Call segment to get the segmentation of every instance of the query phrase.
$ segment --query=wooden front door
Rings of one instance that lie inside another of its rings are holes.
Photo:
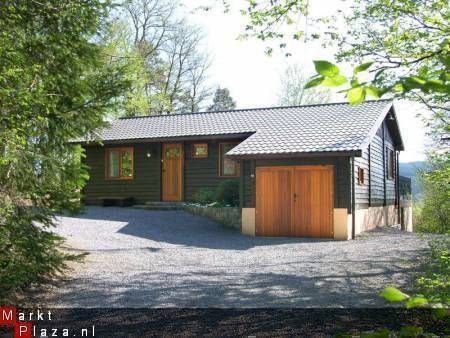
[[[183,193],[183,157],[184,159],[182,143],[164,143],[162,151],[163,154],[162,159],[162,197],[163,201],[181,201]]]
[[[261,167],[256,169],[256,234],[263,236],[285,236],[308,237],[333,237],[333,166],[284,166],[282,167]]]

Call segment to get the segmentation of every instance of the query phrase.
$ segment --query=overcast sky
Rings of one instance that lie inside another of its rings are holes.
[[[189,14],[190,21],[202,28],[205,34],[205,47],[212,56],[212,63],[210,71],[211,85],[225,87],[229,89],[239,108],[263,107],[276,105],[280,86],[280,77],[288,64],[298,64],[304,67],[306,75],[313,74],[313,60],[322,59],[333,60],[333,50],[320,47],[320,43],[300,43],[292,46],[293,56],[287,58],[280,53],[275,53],[270,57],[266,56],[264,52],[266,45],[254,38],[243,41],[236,39],[243,30],[245,19],[239,14],[240,4],[244,1],[233,0],[230,13],[226,14],[219,8],[208,12],[198,11]],[[404,102],[397,102],[396,107],[406,151],[402,152],[399,159],[403,162],[415,161],[424,159],[424,146],[426,139],[421,119],[416,116],[418,109],[417,105]],[[313,10],[326,10],[328,14],[332,14],[343,2],[339,0],[315,0]],[[200,2],[194,1],[186,1],[187,7],[191,9]],[[335,100],[342,101],[340,96],[336,95]]]

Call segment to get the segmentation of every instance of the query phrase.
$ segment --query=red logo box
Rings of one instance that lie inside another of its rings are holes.
[[[16,308],[0,307],[0,325],[14,325],[16,322]]]
[[[14,338],[31,338],[32,336],[32,323],[28,322],[23,322],[25,323],[16,323],[14,326]]]

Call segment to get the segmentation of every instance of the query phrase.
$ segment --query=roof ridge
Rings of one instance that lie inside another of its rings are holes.
[[[243,108],[230,110],[210,111],[198,112],[176,113],[171,113],[154,115],[136,116],[123,117],[119,117],[118,120],[134,119],[147,118],[166,117],[173,116],[198,115],[204,114],[227,113],[247,111],[263,110],[280,109],[288,109],[293,108],[308,107],[334,105],[350,105],[350,103],[346,101],[342,101],[340,102],[323,103],[313,104],[299,105],[277,106],[265,107]],[[362,103],[381,102],[393,101],[392,97],[391,99],[366,100]]]

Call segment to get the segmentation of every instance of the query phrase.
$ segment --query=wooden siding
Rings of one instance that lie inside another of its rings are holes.
[[[89,168],[90,178],[84,190],[85,199],[87,203],[94,204],[101,203],[100,199],[106,197],[135,198],[137,203],[144,203],[148,201],[161,201],[161,151],[162,143],[153,143],[125,144],[134,148],[134,179],[125,181],[113,181],[105,179],[105,150],[115,145],[101,146],[86,146],[86,158],[85,162]],[[236,178],[219,177],[219,154],[218,145],[222,142],[239,142],[239,139],[227,140],[216,139],[206,142],[208,146],[208,158],[192,159],[191,145],[200,141],[183,142],[185,158],[184,169],[184,200],[191,201],[195,192],[202,188],[215,189],[223,180]],[[148,150],[152,152],[152,157],[147,157]],[[204,139],[200,143],[205,143]],[[121,147],[126,146],[121,143]]]
[[[358,208],[367,208],[369,205],[369,181],[370,183],[369,174],[369,147],[362,151],[362,157],[355,157],[355,202]],[[358,184],[358,167],[363,169],[364,173],[364,184]]]
[[[309,157],[307,158],[300,158],[273,160],[255,160],[253,164],[257,167],[278,166],[309,165],[334,165],[334,208],[347,208],[349,211],[350,205],[350,162],[348,157]],[[255,177],[250,176],[256,172],[252,165],[251,161],[244,161],[244,185],[244,207],[255,207]]]
[[[215,140],[213,141],[201,141],[208,144],[208,158],[193,158],[191,150],[194,143],[200,143],[197,141],[189,142],[185,142],[185,167],[184,171],[185,179],[185,201],[192,201],[194,195],[198,190],[203,188],[214,189],[223,181],[229,179],[240,179],[237,177],[219,177],[219,143],[234,143],[242,140]]]
[[[369,154],[369,147],[364,150],[361,157],[355,157],[355,199],[356,209],[368,208],[370,206],[377,207],[375,206],[391,205],[395,203],[395,180],[387,178],[387,158],[385,153],[386,149],[383,149],[383,125],[381,125],[372,141],[370,145],[370,157]],[[383,122],[384,126],[385,137],[384,144],[394,150],[395,149],[393,141],[385,122]],[[364,169],[366,182],[362,185],[357,185],[357,172],[358,166]],[[386,193],[386,202],[385,199],[385,191]]]
[[[90,179],[84,189],[84,193],[86,202],[92,204],[97,204],[101,202],[100,198],[111,197],[126,198],[133,197],[138,203],[142,203],[146,201],[160,201],[160,184],[161,178],[160,163],[160,144],[156,143],[141,144],[128,144],[127,146],[134,147],[134,175],[133,179],[125,180],[110,180],[105,178],[105,149],[113,148],[115,146],[100,147],[102,146],[85,146],[86,154],[85,163],[89,168]],[[151,152],[153,157],[147,158],[147,152]]]

